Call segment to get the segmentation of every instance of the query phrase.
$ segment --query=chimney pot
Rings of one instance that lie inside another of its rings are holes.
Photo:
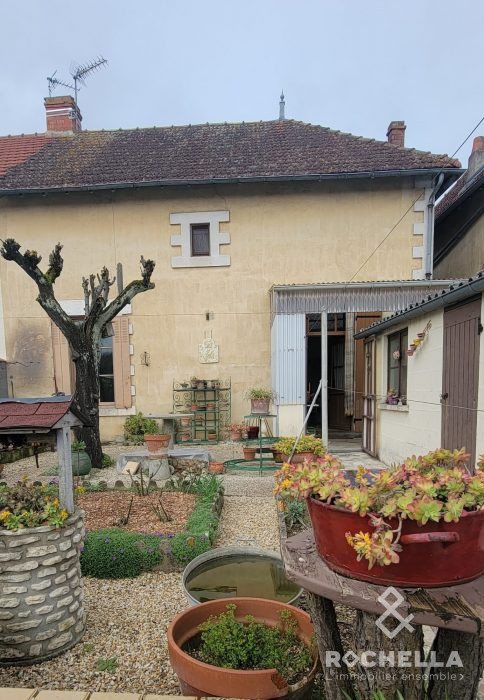
[[[484,136],[478,136],[474,138],[472,151],[469,158],[468,164],[468,168],[466,178],[468,180],[479,170],[484,166]]]
[[[44,98],[44,102],[46,113],[47,132],[54,133],[76,133],[82,130],[81,124],[82,118],[79,108],[72,96],[57,96],[53,97]]]
[[[404,121],[392,121],[389,125],[387,132],[387,136],[388,142],[398,146],[404,147],[405,135],[406,126]]]

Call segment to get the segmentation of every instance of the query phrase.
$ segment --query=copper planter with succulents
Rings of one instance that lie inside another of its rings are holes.
[[[383,585],[427,588],[449,586],[474,580],[484,573],[484,551],[481,544],[484,537],[484,459],[480,461],[476,473],[472,474],[467,465],[469,456],[462,450],[451,451],[440,449],[423,456],[409,458],[402,464],[374,474],[361,467],[353,480],[346,475],[340,461],[334,456],[326,455],[313,463],[291,465],[285,464],[277,475],[277,493],[288,498],[306,498],[318,552],[330,567],[343,575]]]

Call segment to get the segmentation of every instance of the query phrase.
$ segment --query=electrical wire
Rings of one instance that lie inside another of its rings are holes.
[[[405,217],[413,208],[416,202],[420,200],[421,196],[420,194],[410,205],[406,211],[405,211],[394,225],[356,271],[349,280],[349,282],[353,281],[354,279],[373,256],[385,242]],[[484,121],[484,116],[483,116],[450,157],[453,158]],[[433,187],[439,176],[443,170],[442,170],[433,177],[431,188]]]
[[[412,403],[431,405],[449,408],[453,408],[462,410],[478,412],[484,413],[484,409],[481,409],[451,404],[438,402],[425,401],[416,399],[407,399],[407,404]],[[366,396],[365,392],[355,391],[348,392],[337,387],[328,386],[327,389],[339,391],[346,396],[360,394],[363,398]],[[370,394],[372,400],[386,399],[386,395]]]

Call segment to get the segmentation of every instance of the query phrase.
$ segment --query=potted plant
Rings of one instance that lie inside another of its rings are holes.
[[[484,527],[484,465],[481,461],[475,475],[466,470],[467,455],[463,449],[452,451],[438,449],[424,456],[408,458],[403,464],[372,474],[361,466],[353,480],[346,476],[340,461],[334,456],[326,455],[313,464],[284,464],[277,476],[276,492],[283,496],[307,498],[317,550],[328,566],[341,574],[379,584],[406,587],[444,587],[473,580],[484,572],[484,563],[479,543]]]
[[[85,450],[86,446],[85,442],[81,441],[73,441],[71,446],[72,458],[72,472],[74,476],[83,476],[88,475],[91,471],[92,465],[90,457]]]
[[[305,460],[312,460],[323,455],[325,450],[322,440],[311,435],[306,435],[301,437],[297,443],[295,437],[284,437],[277,441],[273,446],[273,450],[287,457],[293,452],[294,445],[297,444],[291,462],[294,463],[302,462]]]
[[[275,395],[271,388],[255,387],[249,390],[246,394],[246,398],[250,399],[251,403],[251,414],[268,414],[271,401],[275,398]]]
[[[387,394],[387,396],[386,403],[392,405],[397,405],[399,400],[398,392],[394,389],[390,389]]]
[[[214,431],[209,431],[207,437],[209,442],[216,442],[217,440],[217,433]]]
[[[208,471],[211,473],[220,474],[224,472],[224,462],[218,462],[214,461],[216,462],[210,462],[209,465]]]
[[[145,444],[147,448],[149,453],[156,453],[168,447],[171,439],[171,434],[161,434],[157,433],[155,434],[145,434],[144,437]]]
[[[243,448],[244,460],[249,461],[254,461],[256,452],[257,448],[256,447],[244,446]]]
[[[188,427],[190,426],[191,418],[189,417],[182,417],[180,420],[180,425],[183,427]]]
[[[234,423],[229,426],[230,434],[230,440],[237,442],[241,441],[243,431],[245,428],[244,424],[243,424]]]
[[[308,614],[297,608],[268,599],[237,598],[214,600],[189,608],[174,618],[167,631],[169,656],[171,665],[180,680],[181,691],[184,695],[201,696],[235,697],[260,700],[283,697],[300,698],[308,690],[316,674],[318,659],[317,650],[314,644],[314,629]]]
[[[259,436],[259,426],[249,426],[247,427],[247,431],[248,439],[251,440],[256,440]]]
[[[180,442],[186,442],[190,440],[190,434],[186,432],[180,432],[179,434],[179,438]]]
[[[198,384],[198,379],[195,377],[197,376],[192,376],[190,380],[190,385],[192,389],[196,389]]]
[[[198,390],[202,390],[206,388],[206,384],[205,380],[202,380],[198,379],[197,382],[197,388]]]

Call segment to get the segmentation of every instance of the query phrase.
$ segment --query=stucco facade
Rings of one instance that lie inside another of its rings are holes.
[[[378,398],[376,428],[377,453],[380,459],[387,464],[399,463],[412,454],[419,455],[440,447],[442,443],[442,408],[441,401],[443,370],[443,360],[444,310],[440,309],[391,327],[388,331],[377,336],[376,344],[377,392]],[[407,327],[409,342],[425,329],[430,321],[431,326],[422,345],[408,361],[407,380],[407,406],[395,406],[384,404],[387,388],[387,351],[388,335]],[[479,336],[479,363],[476,456],[484,454],[484,333]],[[484,297],[481,301],[481,319],[484,318]]]
[[[45,260],[58,239],[63,243],[64,269],[55,286],[58,300],[81,300],[81,278],[105,265],[113,272],[121,261],[125,283],[139,276],[139,254],[155,259],[154,290],[135,298],[129,319],[133,408],[104,410],[101,427],[104,439],[121,433],[125,415],[138,409],[151,414],[172,410],[172,381],[198,375],[208,378],[232,378],[232,416],[237,421],[248,411],[243,394],[250,385],[271,384],[271,345],[269,288],[275,284],[349,280],[419,193],[425,198],[425,179],[387,177],[370,180],[328,180],[319,184],[301,183],[175,188],[2,198],[0,202],[0,238],[14,237],[26,248],[36,249]],[[50,322],[35,300],[36,286],[12,263],[1,260],[0,269],[7,356],[15,396],[50,395],[55,389]],[[227,211],[229,220],[220,223],[220,233],[227,234],[230,242],[220,245],[220,254],[230,257],[230,265],[215,267],[172,267],[172,259],[181,255],[172,238],[180,234],[180,226],[169,221],[174,213]],[[413,279],[422,267],[423,209],[416,206],[370,259],[356,279],[365,280]],[[197,346],[210,332],[219,347],[219,363],[200,365]],[[142,355],[148,352],[149,364],[143,364]]]

